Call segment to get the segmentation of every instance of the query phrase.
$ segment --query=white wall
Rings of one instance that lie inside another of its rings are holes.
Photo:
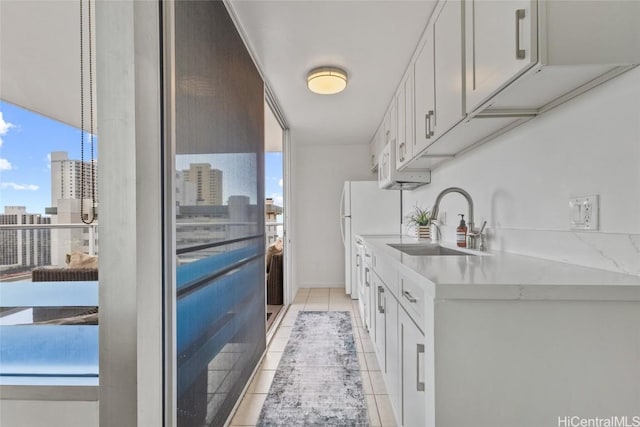
[[[640,69],[635,69],[590,91],[435,170],[430,185],[405,193],[404,208],[406,213],[417,203],[424,207],[431,207],[439,191],[450,186],[458,186],[468,190],[474,201],[477,226],[487,219],[489,248],[621,272],[640,274]],[[568,202],[569,196],[600,194],[600,230],[596,232],[569,232]],[[446,212],[447,225],[442,227],[443,239],[453,243],[460,213],[468,214],[466,204],[461,196],[451,193],[442,200],[441,212]]]
[[[294,296],[297,288],[318,287],[344,287],[344,250],[340,233],[339,204],[344,181],[376,179],[369,169],[369,144],[349,145],[331,145],[315,146],[296,144],[295,131],[292,131],[291,204],[293,233],[291,250],[292,254]]]
[[[68,401],[6,400],[4,399],[0,401],[0,426],[5,427],[90,427],[99,425],[98,418],[98,401]]]

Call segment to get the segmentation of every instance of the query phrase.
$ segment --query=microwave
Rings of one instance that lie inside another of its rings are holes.
[[[414,170],[398,171],[396,168],[396,150],[391,147],[392,143],[387,143],[381,152],[378,158],[378,184],[380,189],[401,190],[412,190],[423,185],[431,183],[431,171],[427,170],[413,171]]]

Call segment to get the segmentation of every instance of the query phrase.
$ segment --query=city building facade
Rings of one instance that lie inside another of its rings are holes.
[[[85,161],[69,159],[67,152],[61,151],[51,152],[51,206],[44,211],[51,216],[51,224],[81,224],[85,221],[93,223],[89,226],[78,228],[59,228],[51,230],[51,264],[61,266],[65,264],[67,254],[74,252],[79,252],[96,255],[98,250],[97,221],[90,220],[97,220],[98,192],[98,174],[97,161]]]
[[[36,266],[51,265],[51,229],[29,228],[28,229],[0,230],[0,269],[4,272],[17,272],[30,269]],[[51,224],[51,219],[40,214],[27,213],[25,206],[5,206],[4,213],[0,215],[0,225],[24,225]]]
[[[189,169],[182,171],[183,181],[190,183],[195,184],[196,196],[196,205],[223,205],[223,172],[218,169],[213,169],[209,163],[191,163]]]

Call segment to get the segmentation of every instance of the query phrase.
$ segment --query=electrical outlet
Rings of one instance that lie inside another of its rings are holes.
[[[594,231],[599,229],[599,195],[588,195],[590,196],[573,197],[569,199],[569,210],[570,230],[589,230]]]

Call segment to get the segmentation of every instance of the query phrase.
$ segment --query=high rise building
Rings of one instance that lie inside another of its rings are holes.
[[[22,269],[26,270],[35,266],[51,265],[51,229],[26,229],[0,230],[0,269],[18,271]],[[43,224],[51,224],[51,219],[40,214],[27,214],[25,206],[5,206],[4,213],[0,215],[0,224],[6,225]]]
[[[51,152],[51,207],[46,209],[46,213],[51,215],[51,224],[82,224],[82,214],[87,221],[93,218],[92,205],[94,195],[97,213],[98,195],[97,191],[98,176],[97,161],[88,161],[72,160],[68,158],[68,153],[63,151]],[[83,228],[63,228],[51,230],[51,265],[64,265],[66,258],[66,254],[76,251],[93,254],[97,254],[97,233],[94,226]]]
[[[191,163],[189,169],[183,171],[183,178],[185,182],[189,182],[195,184],[196,205],[223,205],[222,185],[223,181],[223,172],[218,169],[212,169],[210,163]]]
[[[179,206],[192,206],[196,205],[196,201],[197,197],[196,192],[196,184],[185,180],[185,171],[177,171],[175,180],[176,186],[176,191],[175,195],[176,199],[176,204]]]
[[[63,151],[51,152],[51,202],[54,207],[58,206],[57,201],[61,199],[92,199],[94,195],[97,203],[98,197],[97,191],[98,173],[98,166],[97,161],[88,161],[72,160],[68,158],[68,153]],[[93,185],[92,184],[92,167],[94,176]],[[82,173],[84,165],[84,178]]]

